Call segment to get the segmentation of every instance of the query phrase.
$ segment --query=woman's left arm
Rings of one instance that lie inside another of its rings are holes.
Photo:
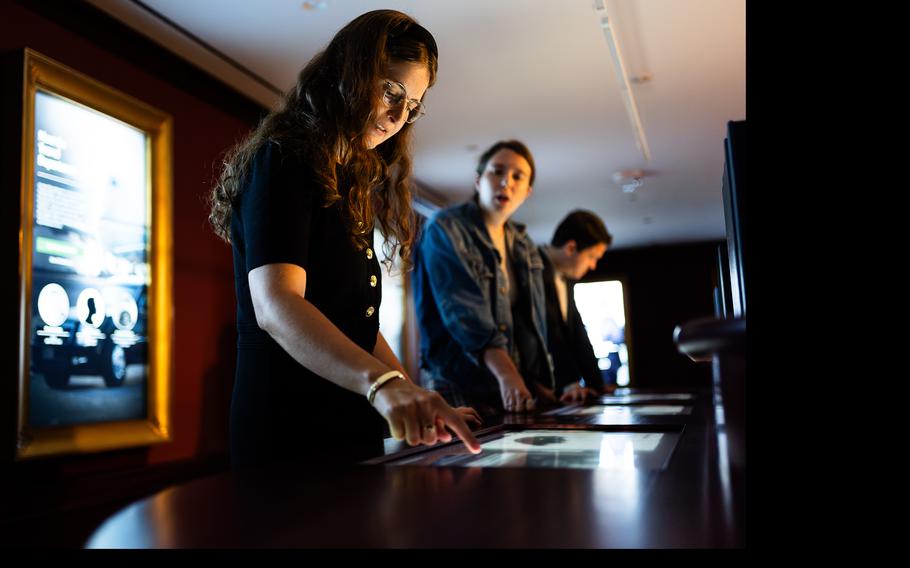
[[[409,381],[413,382],[405,370],[403,366],[389,345],[380,331],[377,334],[376,344],[373,351],[372,355],[390,367],[392,369],[400,371]]]

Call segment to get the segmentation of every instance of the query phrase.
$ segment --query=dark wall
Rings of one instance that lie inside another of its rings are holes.
[[[585,281],[619,278],[623,280],[627,314],[626,338],[630,349],[631,377],[630,386],[640,388],[665,387],[705,387],[711,384],[711,366],[696,364],[678,352],[673,340],[675,326],[695,318],[714,315],[713,289],[716,278],[716,252],[719,241],[702,243],[646,247],[633,249],[608,250],[595,269],[585,277]]]
[[[263,108],[83,2],[46,0],[13,2],[4,0],[0,2],[0,53],[12,54],[26,46],[172,115],[174,122],[173,163],[173,295],[174,333],[171,393],[172,442],[151,447],[90,455],[61,457],[13,464],[2,462],[3,486],[0,490],[0,523],[41,515],[60,515],[146,493],[159,486],[227,463],[228,410],[233,379],[235,303],[231,249],[208,230],[205,200],[220,154],[256,125]],[[8,220],[18,224],[17,201],[6,200],[2,253],[4,291],[17,277],[18,254]],[[16,330],[7,323],[2,356],[4,385],[16,382],[8,372],[15,367],[17,341],[6,341]],[[18,132],[11,131],[8,121],[3,124],[4,164],[16,163]],[[3,390],[3,441],[10,440],[9,389]],[[19,192],[8,174],[1,178],[5,196],[16,196]],[[4,69],[4,92],[18,80]]]

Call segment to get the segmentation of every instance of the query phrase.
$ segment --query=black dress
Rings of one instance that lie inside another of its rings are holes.
[[[376,344],[381,288],[379,261],[373,249],[372,231],[368,239],[369,248],[359,251],[350,238],[349,222],[341,201],[325,208],[322,188],[315,183],[313,170],[303,161],[271,141],[258,150],[233,210],[231,227],[237,306],[237,363],[230,418],[231,459],[234,469],[276,461],[305,461],[311,463],[352,463],[382,454],[385,421],[362,395],[344,389],[304,368],[257,325],[249,288],[248,273],[259,266],[276,263],[291,263],[307,270],[306,298],[355,343],[371,354]],[[347,187],[338,189],[345,197]]]

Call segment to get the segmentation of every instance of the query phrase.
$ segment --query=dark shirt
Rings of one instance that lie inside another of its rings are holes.
[[[249,288],[248,274],[255,268],[272,263],[290,263],[307,270],[305,297],[352,341],[368,352],[373,351],[377,337],[381,290],[380,265],[372,247],[372,231],[367,239],[371,247],[359,251],[351,240],[348,217],[343,208],[344,199],[324,208],[323,192],[306,162],[272,142],[263,145],[254,157],[246,182],[234,204],[231,226],[237,306],[237,364],[231,408],[230,432],[232,465],[236,468],[280,460],[345,463],[381,455],[384,421],[363,396],[342,388],[304,368],[257,325]]]
[[[582,319],[578,311],[574,298],[574,282],[567,282],[567,318],[563,319],[554,279],[555,269],[544,247],[540,247],[540,255],[543,260],[543,277],[546,296],[547,327],[549,331],[548,345],[555,369],[557,395],[568,385],[583,379],[586,387],[600,389],[604,386],[601,373]]]
[[[424,226],[417,252],[414,285],[415,303],[420,329],[422,376],[425,386],[441,392],[452,405],[481,405],[502,408],[498,383],[483,361],[483,352],[492,347],[504,348],[516,363],[529,389],[534,393],[533,382],[539,382],[550,389],[553,385],[552,367],[546,349],[545,300],[541,276],[542,264],[537,249],[521,224],[506,222],[507,242],[511,242],[510,256],[515,281],[510,284],[518,289],[518,300],[513,308],[505,283],[506,276],[501,268],[500,256],[487,232],[479,207],[472,201],[439,212]]]

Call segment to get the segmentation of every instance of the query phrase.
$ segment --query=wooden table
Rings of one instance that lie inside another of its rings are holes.
[[[684,424],[683,432],[665,471],[390,466],[364,465],[335,468],[285,466],[240,473],[226,473],[175,486],[124,508],[101,525],[86,544],[89,548],[276,547],[439,547],[602,548],[725,547],[745,545],[743,529],[734,522],[733,507],[742,505],[730,492],[723,455],[719,451],[710,391],[701,391],[691,404],[693,413],[676,417],[637,417],[629,424]],[[511,418],[510,423],[565,423],[565,417]]]

